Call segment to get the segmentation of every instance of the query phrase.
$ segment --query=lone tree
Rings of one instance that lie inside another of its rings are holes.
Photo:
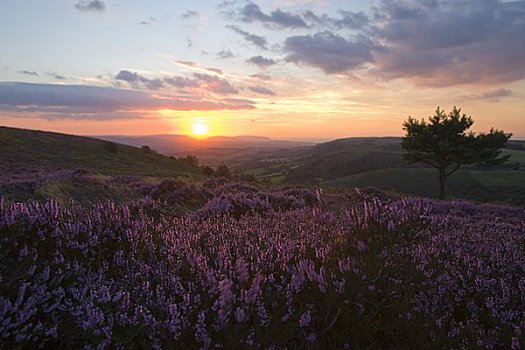
[[[434,116],[430,117],[427,122],[423,119],[417,120],[410,117],[402,124],[406,134],[402,139],[402,146],[405,150],[404,159],[411,163],[423,163],[439,169],[439,199],[446,199],[446,179],[463,165],[474,164],[484,166],[492,166],[501,164],[507,161],[510,155],[499,157],[501,150],[506,144],[512,135],[492,128],[489,133],[482,133],[476,134],[468,130],[474,123],[473,119],[465,114],[461,114],[461,110],[455,107],[448,115],[438,107]]]

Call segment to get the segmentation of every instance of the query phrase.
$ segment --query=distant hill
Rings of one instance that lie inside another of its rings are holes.
[[[191,155],[196,156],[199,160],[200,164],[215,167],[221,164],[225,164],[235,167],[240,167],[245,164],[261,159],[265,159],[272,156],[272,154],[303,147],[313,146],[314,143],[295,141],[274,140],[268,137],[252,136],[237,136],[233,137],[221,136],[216,136],[203,139],[196,139],[192,137],[184,135],[168,134],[164,135],[138,136],[125,136],[111,135],[97,136],[97,138],[108,140],[139,147],[145,145],[149,146],[161,153],[172,156],[182,156]]]
[[[61,170],[70,170],[83,169],[97,174],[106,175],[170,176],[198,174],[200,170],[194,167],[182,165],[174,159],[151,151],[147,152],[139,148],[121,144],[116,144],[116,151],[113,152],[107,148],[105,141],[92,138],[55,133],[4,127],[0,127],[0,180],[16,178]]]
[[[214,136],[203,139],[196,139],[187,135],[166,134],[162,135],[138,136],[107,135],[97,136],[95,137],[102,139],[139,147],[145,145],[149,146],[154,149],[163,154],[175,156],[196,155],[207,164],[206,154],[216,150],[220,153],[224,153],[224,150],[231,150],[230,154],[240,152],[261,150],[266,151],[273,149],[286,149],[313,145],[313,143],[296,141],[275,140],[267,137],[255,136],[236,136],[232,137],[224,136]]]
[[[437,172],[420,164],[409,164],[404,161],[400,137],[369,138],[346,138],[318,144],[314,146],[282,150],[269,155],[265,159],[242,164],[238,168],[244,172],[249,173],[273,183],[300,184],[313,184],[319,180],[324,188],[343,189],[357,187],[374,187],[384,190],[413,195],[435,197],[437,193]],[[497,168],[466,167],[450,177],[449,192],[451,197],[461,198],[484,202],[501,202],[525,205],[525,142],[512,140],[502,153],[511,155],[510,162]]]
[[[308,150],[298,162],[298,166],[291,170],[286,176],[285,180],[288,182],[311,182],[317,179],[330,180],[367,171],[398,167],[414,167],[405,163],[403,159],[403,151],[400,144],[400,138],[390,137],[382,138],[351,138],[341,139],[319,144]]]

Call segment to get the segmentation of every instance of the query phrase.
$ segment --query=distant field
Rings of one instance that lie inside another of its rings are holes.
[[[511,170],[476,170],[467,169],[461,170],[450,176],[448,183],[448,196],[479,201],[495,201],[508,202],[516,204],[525,204],[525,171]],[[372,186],[385,190],[420,196],[436,197],[438,190],[437,171],[432,169],[391,168],[371,171],[339,178],[334,180],[324,182],[325,186],[337,188],[362,187]]]
[[[386,190],[390,190],[414,195],[435,196],[438,190],[437,179],[437,174],[435,170],[429,169],[391,168],[393,169],[385,169],[370,171],[348,176],[325,182],[323,183],[328,186],[339,187],[364,187],[371,186]],[[472,178],[469,171],[460,171],[452,175],[449,180],[449,193],[453,194],[472,183]]]
[[[520,150],[507,149],[502,151],[503,156],[504,155],[509,155],[511,156],[509,160],[509,162],[514,163],[520,163],[521,167],[525,167],[525,151],[521,150]]]

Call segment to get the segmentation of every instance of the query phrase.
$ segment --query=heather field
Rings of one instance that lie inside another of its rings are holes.
[[[361,191],[330,198],[303,188],[263,189],[213,178],[200,185],[165,182],[143,188],[144,198],[120,205],[107,201],[90,203],[43,201],[0,201],[0,349],[22,348],[221,349],[375,349],[379,348],[518,349],[525,347],[525,209],[521,207],[480,205],[463,202],[443,202],[410,198],[388,198]]]

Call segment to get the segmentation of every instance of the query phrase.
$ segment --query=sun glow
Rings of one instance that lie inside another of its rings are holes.
[[[208,129],[207,125],[201,122],[197,122],[192,124],[192,132],[194,136],[201,137],[206,136],[208,133]]]

